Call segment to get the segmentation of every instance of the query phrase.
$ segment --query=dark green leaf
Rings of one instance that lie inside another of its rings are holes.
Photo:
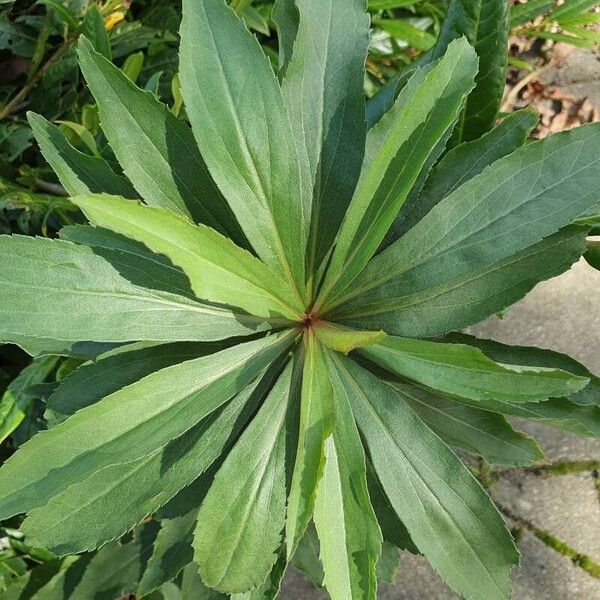
[[[519,556],[504,522],[498,511],[469,471],[440,439],[429,429],[393,389],[348,359],[337,358],[337,370],[382,484],[395,511],[401,517],[417,546],[443,578],[454,590],[472,600],[507,600],[510,596],[510,569],[518,560]]]
[[[243,236],[230,210],[209,174],[189,128],[156,99],[154,95],[137,88],[123,72],[93,50],[90,44],[83,37],[78,46],[80,65],[90,89],[97,101],[102,128],[125,173],[147,203],[151,205],[168,208],[211,226],[235,239],[239,243],[243,243]]]
[[[212,340],[251,333],[267,328],[263,320],[235,313],[225,309],[197,303],[185,297],[135,286],[121,276],[108,262],[88,248],[63,241],[11,236],[0,236],[0,254],[12,256],[0,278],[0,340],[21,344],[24,338],[30,338],[37,343],[51,341],[54,346],[58,340],[65,346],[83,340],[98,342]]]
[[[98,156],[92,156],[79,151],[70,144],[63,133],[55,126],[39,115],[29,111],[27,116],[42,153],[57,175],[61,183],[70,195],[101,192],[119,195],[129,198],[137,198],[138,194],[126,179],[116,174],[105,160]]]
[[[364,67],[369,39],[369,20],[363,0],[295,0],[299,13],[299,23],[292,56],[287,66],[282,88],[299,154],[309,167],[311,186],[314,191],[308,264],[310,271],[318,268],[331,246],[352,196],[362,166],[366,134],[364,84]]]

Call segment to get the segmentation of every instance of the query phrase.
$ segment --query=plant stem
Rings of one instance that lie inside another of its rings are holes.
[[[0,111],[0,121],[1,121],[8,117],[12,112],[16,110],[21,103],[27,96],[49,69],[60,60],[71,46],[74,40],[71,40],[63,44],[33,76],[31,76],[29,80],[11,101],[6,104]]]

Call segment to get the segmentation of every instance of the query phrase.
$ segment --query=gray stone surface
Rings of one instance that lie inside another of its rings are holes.
[[[502,475],[491,490],[492,496],[504,508],[562,540],[578,552],[588,555],[596,562],[600,562],[600,505],[594,479],[590,473],[574,473],[558,476],[538,476],[521,471],[514,471]]]
[[[522,556],[521,567],[515,570],[513,579],[514,583],[513,600],[600,600],[600,580],[594,578],[572,563],[570,559],[552,550],[530,533],[525,533],[519,545]],[[427,600],[427,595],[420,596],[414,596],[414,600]]]
[[[501,320],[494,317],[471,329],[471,333],[509,343],[540,346],[564,352],[578,359],[593,371],[600,372],[600,274],[581,261],[567,273],[539,285]],[[560,537],[577,550],[589,554],[600,562],[600,504],[590,474],[572,474],[541,479],[517,471],[502,477],[494,491],[515,512]],[[593,578],[567,558],[544,544],[531,534],[525,533],[519,545],[523,557],[521,566],[513,571],[514,587],[513,600],[600,600],[600,580]],[[381,585],[378,598],[385,600],[458,600],[457,596],[450,591],[422,558],[406,555],[403,560],[397,584],[393,586]],[[536,437],[551,461],[600,460],[600,440],[583,439],[540,425],[518,421],[518,428]],[[321,600],[327,597],[315,590],[299,574],[291,573],[286,578],[282,599],[287,600]]]

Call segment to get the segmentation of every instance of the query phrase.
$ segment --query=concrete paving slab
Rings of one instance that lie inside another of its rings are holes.
[[[587,555],[597,562],[600,562],[600,505],[594,479],[590,473],[574,473],[558,476],[538,476],[521,471],[512,471],[500,477],[490,490],[493,498],[503,507],[539,528],[548,532],[579,552]]]

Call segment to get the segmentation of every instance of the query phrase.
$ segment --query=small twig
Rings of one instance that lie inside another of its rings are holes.
[[[36,191],[53,195],[64,197],[68,195],[66,191],[63,186],[51,182],[47,182],[42,180],[36,180],[35,185]]]
[[[501,108],[501,112],[510,112],[512,106],[516,103],[518,96],[522,89],[526,87],[529,83],[537,78],[542,72],[548,68],[548,65],[545,65],[528,74],[515,85],[507,94]]]
[[[48,60],[30,79],[10,102],[7,103],[0,111],[0,121],[4,120],[7,117],[17,108],[50,68],[59,61],[71,46],[74,41],[70,41],[63,44]]]

